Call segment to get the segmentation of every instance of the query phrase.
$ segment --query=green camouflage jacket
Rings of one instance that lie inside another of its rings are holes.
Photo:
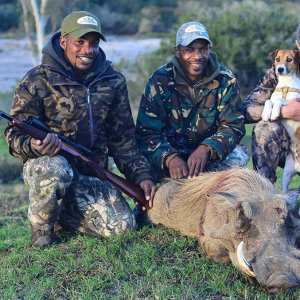
[[[85,78],[77,78],[71,65],[65,60],[63,51],[59,44],[60,33],[58,32],[53,35],[44,49],[42,63],[28,72],[17,87],[15,93],[12,105],[11,113],[14,117],[23,120],[30,116],[36,117],[56,132],[62,133],[76,142],[90,148],[93,153],[92,157],[96,163],[103,167],[107,166],[108,156],[112,156],[119,170],[131,181],[137,183],[143,180],[152,178],[149,163],[138,150],[134,136],[134,124],[128,97],[126,81],[122,74],[114,70],[101,49]],[[37,158],[40,154],[30,148],[30,137],[14,127],[8,126],[4,132],[12,155],[22,157],[24,161],[28,158]]]
[[[197,111],[193,116],[184,134],[187,146],[193,150],[201,144],[208,145],[212,151],[211,160],[222,160],[230,153],[245,134],[244,119],[241,109],[241,103],[238,84],[236,79],[230,70],[219,64],[215,54],[211,53],[205,71],[204,78],[196,84],[192,85],[187,78],[174,55],[170,62],[156,70],[147,83],[142,97],[137,119],[136,134],[138,143],[142,152],[154,166],[163,169],[165,158],[172,153],[177,153],[178,149],[166,132],[171,128],[178,135],[182,134],[182,129],[189,114],[195,104],[199,103]]]
[[[278,80],[275,73],[275,69],[271,68],[266,72],[265,76],[261,79],[257,85],[251,92],[246,99],[242,104],[245,117],[245,123],[253,123],[261,120],[261,116],[264,106],[266,100],[270,99],[271,95],[275,89],[277,84]]]

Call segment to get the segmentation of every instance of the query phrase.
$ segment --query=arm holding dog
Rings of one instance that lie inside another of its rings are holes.
[[[277,80],[274,69],[273,67],[268,70],[264,76],[259,82],[256,87],[252,90],[243,103],[243,109],[245,117],[245,123],[254,123],[261,120],[261,117],[266,100],[270,99],[272,92],[274,91],[277,84]]]
[[[254,123],[260,121],[264,106],[266,100],[270,99],[271,95],[274,91],[276,87],[278,80],[276,76],[274,65],[266,73],[256,86],[250,93],[243,103],[243,110],[245,115],[245,119],[246,123]],[[300,121],[300,104],[296,102],[296,98],[295,101],[292,101],[281,109],[281,118],[287,119],[291,119],[296,121]],[[297,30],[297,38],[294,43],[300,52],[300,24]],[[297,100],[300,101],[300,99]]]
[[[294,98],[286,105],[281,107],[281,118],[286,119],[290,119],[296,121],[300,121],[300,98]]]

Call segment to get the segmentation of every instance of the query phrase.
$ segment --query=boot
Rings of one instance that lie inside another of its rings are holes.
[[[142,206],[138,204],[133,210],[133,213],[135,217],[138,227],[139,228],[143,227],[143,226],[148,224],[147,215],[147,213],[146,212],[142,210]]]
[[[59,238],[58,237],[54,232],[54,228],[47,230],[42,230],[38,229],[32,225],[31,224],[32,236],[32,246],[37,248],[42,247],[48,247],[59,242]]]

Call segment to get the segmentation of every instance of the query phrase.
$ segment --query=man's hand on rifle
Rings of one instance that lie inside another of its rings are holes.
[[[31,147],[36,151],[44,155],[51,156],[51,157],[56,155],[57,154],[58,154],[62,147],[62,143],[61,141],[56,134],[50,133],[45,137],[46,138],[42,141],[32,138],[31,141]]]
[[[153,206],[153,202],[154,196],[156,192],[157,188],[155,184],[152,180],[148,179],[141,181],[139,184],[141,188],[144,192],[146,200],[149,201],[149,208],[151,208]],[[142,209],[145,210],[144,206]]]

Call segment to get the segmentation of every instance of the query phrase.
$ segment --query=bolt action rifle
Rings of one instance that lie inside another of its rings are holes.
[[[82,153],[90,154],[91,150],[83,146],[72,141],[63,135],[64,134],[54,132],[47,126],[36,118],[30,117],[26,120],[22,121],[0,110],[0,117],[3,117],[8,120],[11,124],[19,129],[28,135],[35,139],[42,140],[46,137],[48,133],[56,133],[62,142],[62,147],[60,153],[61,155],[70,156],[70,155],[80,162],[84,164],[87,168],[90,174],[102,180],[106,180],[111,183],[115,187],[123,192],[135,201],[143,206],[147,209],[150,207],[144,196],[142,189],[123,178],[109,171],[102,168]]]

